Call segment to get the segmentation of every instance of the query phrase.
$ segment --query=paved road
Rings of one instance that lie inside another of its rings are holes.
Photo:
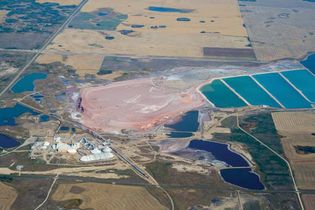
[[[3,89],[0,93],[0,97],[7,91],[11,88],[11,87],[19,78],[27,69],[38,57],[46,48],[51,42],[63,29],[67,27],[67,26],[84,5],[89,1],[87,0],[83,0],[74,11],[60,27],[55,31],[45,43],[37,52],[33,57],[21,70],[13,79],[7,86],[7,87]]]

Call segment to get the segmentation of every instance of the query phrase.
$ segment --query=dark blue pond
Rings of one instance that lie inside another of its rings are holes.
[[[175,131],[192,132],[196,132],[199,126],[198,117],[198,111],[190,111],[183,115],[183,116],[179,121],[173,124],[165,125],[166,127],[174,129]]]
[[[0,147],[3,148],[10,148],[15,147],[19,145],[19,142],[17,141],[13,138],[9,136],[2,134],[0,134]]]
[[[199,140],[192,140],[189,145],[188,148],[210,152],[216,159],[224,162],[233,167],[245,167],[249,166],[248,162],[240,155],[230,150],[229,149],[227,144],[224,144],[215,142]]]
[[[306,60],[301,61],[302,66],[303,65],[312,72],[315,73],[315,53],[310,55],[305,59]]]
[[[33,91],[35,87],[35,83],[34,85],[35,80],[42,80],[47,78],[47,74],[45,73],[38,72],[34,72],[34,73],[27,74],[25,75],[19,80],[17,82],[11,89],[14,93],[21,93],[27,91]]]
[[[243,168],[239,169],[224,169],[220,170],[220,173],[223,179],[227,182],[241,187],[244,188],[252,190],[262,190],[264,189],[264,185],[261,183],[258,175],[251,171],[251,168]]]
[[[189,13],[193,11],[194,10],[188,9],[182,9],[174,8],[166,7],[150,6],[148,9],[148,10],[156,12],[163,12],[178,13]]]
[[[15,118],[16,118],[24,114],[25,113],[29,113],[33,115],[37,115],[38,113],[27,107],[23,106],[19,104],[14,105],[16,106],[10,107],[0,108],[0,126],[12,126],[16,125]]]

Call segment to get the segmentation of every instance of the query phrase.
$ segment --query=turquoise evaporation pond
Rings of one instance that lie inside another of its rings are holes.
[[[261,74],[253,75],[254,78],[263,86],[281,103],[287,108],[312,108],[311,104],[302,97],[288,82],[277,73],[270,73],[266,74]]]
[[[34,81],[37,80],[42,80],[47,78],[47,73],[35,72],[33,73],[27,74],[25,75],[19,80],[17,82],[11,89],[14,93],[22,93],[26,91],[33,91],[35,87]]]
[[[267,105],[271,107],[275,107],[280,108],[281,106],[264,91],[253,79],[248,76],[239,76],[241,77],[225,78],[224,81],[231,87],[246,100],[252,105]]]
[[[315,102],[315,76],[307,70],[291,70],[293,71],[289,71],[281,72],[282,76],[283,75],[297,88],[307,97],[310,101]]]
[[[238,107],[246,106],[245,102],[242,100],[236,95],[225,85],[219,80],[215,80],[210,83],[202,87],[200,90],[206,97],[206,98],[210,101],[217,107],[225,108]]]
[[[310,55],[306,58],[306,59],[300,62],[303,65],[312,72],[315,73],[315,53]]]

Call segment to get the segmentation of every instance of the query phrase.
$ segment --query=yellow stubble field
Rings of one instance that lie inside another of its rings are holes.
[[[203,57],[203,47],[238,48],[245,48],[248,43],[246,30],[243,26],[242,18],[236,0],[200,0],[192,1],[180,0],[164,1],[148,0],[150,1],[140,0],[135,1],[119,0],[114,1],[106,0],[91,0],[82,8],[81,12],[93,12],[103,8],[111,8],[116,12],[129,15],[126,20],[119,24],[116,31],[104,31],[73,29],[66,29],[53,40],[53,44],[47,48],[51,51],[62,51],[86,53],[100,53],[112,55],[161,56],[188,57]],[[175,13],[155,12],[147,9],[150,6],[158,6],[185,9],[189,9],[193,12],[185,13]],[[132,24],[139,24],[145,26],[142,28],[132,28],[135,31],[129,36],[121,34],[118,30],[130,30]],[[180,22],[176,20],[181,17],[190,18],[189,22]],[[103,34],[105,33],[115,37],[113,40],[106,40]],[[152,29],[151,26],[161,26],[159,25],[167,26],[164,28]]]
[[[299,188],[304,189],[315,189],[315,154],[305,154],[297,153],[295,147],[298,146],[310,146],[315,147],[315,136],[311,134],[314,132],[315,126],[315,113],[311,112],[276,112],[272,114],[272,116],[278,133],[282,136],[281,140],[286,157],[288,158],[293,169],[297,184]]]
[[[106,184],[94,183],[79,183],[77,184],[60,184],[52,195],[52,199],[56,201],[65,201],[73,199],[80,199],[84,202],[80,206],[81,209],[85,209],[89,208],[97,210],[97,209],[108,210],[124,209],[135,210],[144,210],[148,209],[155,210],[166,210],[167,208],[160,204],[145,188],[137,186],[127,186]]]

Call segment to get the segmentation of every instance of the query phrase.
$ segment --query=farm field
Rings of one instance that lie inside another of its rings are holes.
[[[43,3],[32,0],[23,0],[19,1],[9,0],[2,0],[0,7],[1,14],[0,17],[1,22],[0,45],[1,48],[12,49],[39,49],[52,33],[57,30],[76,7],[76,5],[66,4],[65,6],[50,2]]]
[[[164,2],[156,1],[138,1],[131,4],[124,0],[115,1],[103,0],[95,1],[91,0],[82,8],[81,12],[64,32],[58,35],[53,42],[53,44],[48,47],[47,51],[64,51],[86,53],[98,53],[114,55],[161,56],[186,57],[204,57],[203,48],[209,48],[213,47],[224,48],[248,48],[247,34],[242,21],[236,0],[227,0],[221,1],[215,0],[211,0],[211,5],[208,1],[202,0],[193,3],[181,0]],[[160,6],[164,8],[179,8],[188,12],[183,13],[170,11],[170,12],[148,9],[153,6]],[[177,18],[184,18],[188,21],[181,21]],[[95,21],[101,21],[94,24]]]
[[[300,59],[307,55],[307,53],[315,50],[314,40],[315,41],[314,31],[315,25],[313,20],[315,17],[314,9],[315,5],[312,1],[305,1],[287,0],[285,3],[281,0],[256,0],[254,1],[240,1],[240,8],[244,21],[245,26],[249,35],[250,40],[258,60],[265,61],[269,61],[287,58],[293,58]]]
[[[0,196],[0,209],[5,210],[10,210],[12,205],[15,200],[17,196],[17,193],[14,188],[13,188],[9,186],[4,183],[0,182],[0,189],[1,187]]]
[[[303,202],[305,206],[305,209],[308,210],[312,210],[314,208],[315,204],[315,195],[313,194],[303,194],[302,196]]]
[[[297,184],[299,188],[304,189],[315,189],[315,163],[314,159],[315,157],[315,153],[306,153],[302,150],[297,150],[298,147],[302,148],[315,147],[315,137],[313,134],[315,125],[314,122],[315,118],[315,114],[311,112],[274,112],[272,115],[278,133],[282,136],[281,141],[284,149],[285,155],[289,160],[293,168],[296,179]]]
[[[84,77],[86,75],[97,75],[97,73],[101,67],[103,60],[104,56],[102,55],[91,55],[85,54],[69,55],[65,56],[58,54],[54,54],[46,53],[48,54],[43,54],[37,58],[36,62],[40,64],[48,64],[56,62],[60,62],[66,65],[68,65],[72,67],[76,70],[76,72],[80,77]]]
[[[57,202],[62,203],[64,207],[75,205],[71,208],[77,208],[79,207],[84,209],[88,208],[110,210],[128,209],[133,210],[133,209],[142,210],[150,209],[155,210],[166,210],[167,208],[159,203],[145,188],[136,186],[130,186],[116,185],[96,183],[86,182],[88,183],[64,184],[60,184],[52,195],[51,199]],[[77,200],[80,205],[75,206]]]

